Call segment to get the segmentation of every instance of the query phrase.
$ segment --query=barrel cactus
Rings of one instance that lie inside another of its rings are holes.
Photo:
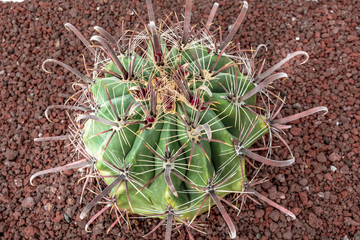
[[[287,215],[294,218],[294,214],[254,190],[253,186],[261,181],[247,178],[246,170],[247,166],[258,168],[264,164],[279,167],[286,167],[294,163],[294,158],[288,145],[281,135],[290,127],[288,123],[296,119],[321,111],[327,111],[326,107],[318,107],[287,117],[278,117],[285,100],[269,86],[274,81],[287,78],[287,73],[273,73],[291,59],[299,55],[308,58],[308,53],[301,51],[294,52],[272,67],[262,72],[263,63],[257,64],[256,55],[263,45],[254,50],[248,51],[240,49],[232,40],[245,17],[248,6],[247,2],[243,2],[241,11],[235,23],[223,39],[221,29],[214,29],[213,20],[218,7],[215,3],[205,24],[199,28],[191,25],[192,0],[186,0],[185,12],[183,20],[176,15],[168,16],[160,23],[156,23],[151,0],[146,0],[149,24],[139,17],[144,26],[143,30],[126,31],[123,26],[119,41],[99,26],[94,29],[99,33],[91,38],[89,43],[73,25],[66,23],[65,27],[75,33],[94,56],[95,62],[92,72],[83,73],[54,59],[45,60],[43,67],[45,71],[49,63],[58,64],[75,74],[80,80],[74,88],[79,91],[64,105],[50,106],[45,113],[47,117],[50,110],[55,108],[62,109],[74,116],[73,125],[68,135],[38,138],[34,141],[70,140],[81,159],[67,165],[41,171],[32,175],[31,180],[40,175],[71,169],[83,168],[87,170],[84,187],[95,178],[98,182],[92,188],[97,195],[82,211],[80,217],[84,218],[96,204],[106,202],[105,206],[89,220],[86,228],[102,213],[108,209],[116,209],[117,216],[127,222],[129,214],[162,219],[147,236],[163,225],[166,225],[165,239],[171,239],[172,229],[184,226],[192,240],[192,231],[203,231],[202,227],[194,222],[196,217],[216,206],[227,224],[231,239],[236,237],[236,228],[224,206],[225,204],[239,212],[242,208],[237,203],[247,197],[251,199],[257,198],[277,208]],[[290,157],[285,160],[272,160],[274,139],[282,144]],[[225,197],[233,192],[234,198]]]

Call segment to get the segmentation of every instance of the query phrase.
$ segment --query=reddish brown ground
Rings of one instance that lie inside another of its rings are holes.
[[[291,221],[268,205],[258,206],[252,203],[245,204],[245,209],[238,218],[234,210],[230,210],[235,221],[240,239],[360,239],[360,193],[359,170],[360,90],[359,67],[360,5],[358,1],[264,1],[249,1],[250,9],[246,21],[236,39],[245,48],[255,47],[262,43],[268,46],[267,67],[274,64],[291,52],[302,49],[309,53],[311,59],[304,65],[296,67],[294,60],[284,68],[291,77],[277,86],[287,95],[286,115],[320,105],[328,106],[330,112],[325,116],[313,116],[297,122],[287,137],[297,159],[295,166],[283,169],[265,168],[258,177],[269,177],[269,182],[256,189],[294,212],[298,220]],[[26,1],[20,4],[0,3],[0,161],[0,238],[11,239],[31,238],[36,239],[138,239],[152,228],[158,220],[133,220],[132,231],[116,226],[108,236],[105,232],[112,218],[105,213],[97,220],[90,234],[83,231],[86,220],[80,221],[79,214],[84,205],[79,205],[81,185],[75,184],[79,177],[76,172],[69,171],[62,175],[56,174],[38,178],[36,186],[29,186],[29,176],[37,171],[71,162],[70,149],[61,143],[33,143],[34,137],[65,134],[67,127],[67,122],[64,114],[59,113],[57,122],[51,124],[43,117],[47,105],[64,103],[65,99],[72,93],[71,86],[74,76],[57,67],[56,74],[46,74],[40,67],[46,58],[56,58],[83,71],[81,53],[85,52],[84,48],[72,33],[66,31],[62,24],[70,22],[89,38],[94,33],[93,26],[100,25],[115,35],[119,33],[122,20],[128,21],[127,26],[132,28],[137,21],[132,8],[145,17],[145,1],[107,1],[80,1],[64,3],[57,1]],[[227,228],[217,210],[213,210],[208,220],[204,214],[199,218],[208,224],[208,235],[197,235],[195,239],[227,239]],[[220,1],[219,14],[216,21],[226,29],[234,21],[239,10],[239,1]],[[205,21],[213,1],[195,1],[193,12],[193,23]],[[183,0],[166,1],[155,1],[157,16],[172,9],[183,13]],[[160,239],[164,228],[153,234],[152,239]],[[186,239],[183,228],[179,235],[173,234],[179,239]],[[92,196],[88,193],[85,204]]]

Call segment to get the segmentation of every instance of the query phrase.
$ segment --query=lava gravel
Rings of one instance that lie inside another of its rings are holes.
[[[299,65],[300,59],[290,61],[282,69],[290,76],[287,80],[274,85],[288,98],[281,115],[289,115],[317,106],[326,106],[330,110],[326,116],[319,114],[295,121],[286,138],[296,157],[296,162],[292,167],[280,168],[266,167],[258,174],[259,179],[267,177],[269,181],[256,187],[261,193],[295,213],[297,219],[293,221],[265,203],[260,206],[248,200],[239,216],[235,210],[227,208],[236,224],[239,239],[360,239],[360,183],[359,179],[360,149],[360,66],[360,5],[358,0],[346,1],[299,0],[289,1],[250,1],[246,20],[234,39],[244,49],[256,48],[260,43],[267,46],[265,70],[296,50],[303,50],[309,53],[311,59],[305,64]],[[84,72],[83,52],[90,67],[90,55],[75,35],[64,28],[64,23],[69,22],[78,28],[88,40],[95,33],[93,26],[101,26],[115,36],[119,36],[122,20],[131,30],[139,21],[136,13],[147,19],[145,0],[121,1],[102,0],[90,1],[26,1],[19,3],[0,3],[0,222],[0,239],[139,239],[160,221],[156,219],[131,219],[132,230],[116,225],[107,235],[106,230],[116,218],[107,212],[101,215],[90,228],[92,232],[85,232],[84,227],[89,218],[80,221],[79,215],[82,208],[95,196],[88,191],[80,205],[81,184],[76,184],[82,175],[76,171],[67,171],[61,174],[52,174],[37,178],[34,186],[29,184],[30,175],[38,171],[68,163],[74,160],[69,142],[52,142],[34,143],[33,138],[65,134],[70,123],[64,112],[56,111],[51,115],[52,123],[46,120],[44,113],[47,106],[64,103],[73,92],[71,83],[76,80],[72,74],[59,67],[52,67],[53,74],[46,73],[41,69],[42,62],[48,58],[58,59]],[[213,208],[208,220],[206,213],[197,218],[207,225],[207,235],[193,232],[195,239],[228,239],[227,227],[218,210]],[[215,23],[226,32],[240,11],[239,1],[221,0]],[[171,11],[184,12],[184,0],[153,0],[156,17],[160,18]],[[205,23],[214,1],[204,0],[194,1],[192,23]],[[183,228],[173,234],[174,239],[188,239],[187,234]],[[161,239],[164,235],[164,228],[160,228],[147,239]],[[100,209],[99,205],[91,214]]]

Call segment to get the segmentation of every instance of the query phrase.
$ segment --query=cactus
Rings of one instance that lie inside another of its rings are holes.
[[[49,63],[60,65],[75,74],[80,80],[75,87],[79,91],[64,105],[50,106],[45,113],[47,119],[50,109],[61,109],[71,112],[70,116],[74,116],[73,127],[68,135],[38,138],[34,141],[70,140],[76,152],[81,156],[79,160],[69,164],[35,173],[31,178],[31,183],[36,176],[69,169],[86,168],[87,173],[81,198],[88,183],[95,179],[100,183],[93,186],[97,196],[81,211],[82,220],[96,204],[106,202],[105,206],[88,221],[86,228],[102,213],[110,208],[115,208],[117,216],[127,222],[129,213],[147,217],[161,218],[160,223],[147,236],[151,234],[162,225],[166,224],[165,239],[170,239],[173,227],[184,226],[192,239],[191,230],[203,232],[203,228],[194,222],[196,217],[216,206],[227,224],[231,238],[236,238],[236,228],[223,204],[240,211],[242,206],[236,205],[239,199],[256,197],[279,209],[288,216],[295,218],[294,214],[257,192],[252,187],[262,181],[247,178],[245,166],[260,167],[264,164],[279,167],[286,167],[294,163],[294,158],[288,145],[281,135],[291,126],[287,124],[296,119],[321,111],[327,112],[327,107],[318,107],[287,117],[277,118],[285,100],[269,86],[274,81],[287,78],[287,73],[273,73],[291,59],[299,55],[308,58],[308,53],[301,51],[295,52],[262,73],[262,64],[257,64],[256,56],[263,45],[252,51],[244,51],[231,42],[245,17],[249,5],[244,2],[240,13],[231,30],[224,39],[215,37],[221,30],[211,30],[214,17],[218,7],[215,2],[205,25],[199,29],[191,25],[192,0],[186,0],[184,20],[180,21],[177,15],[169,16],[160,24],[156,24],[151,0],[146,0],[149,18],[149,25],[139,16],[145,30],[125,31],[124,24],[118,41],[101,27],[94,27],[99,35],[93,36],[89,43],[76,28],[68,23],[64,26],[76,34],[95,58],[94,70],[85,74],[57,60],[47,59],[43,65],[44,70]],[[285,160],[272,160],[274,138],[289,151],[290,158]],[[234,199],[224,198],[231,193],[237,194]],[[103,181],[107,186],[101,189]]]

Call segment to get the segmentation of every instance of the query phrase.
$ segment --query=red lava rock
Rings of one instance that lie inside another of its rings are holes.
[[[293,234],[292,233],[291,231],[288,231],[283,234],[283,239],[287,239],[288,240],[292,239]]]
[[[33,208],[35,204],[35,202],[33,198],[32,197],[28,197],[24,199],[22,203],[22,207],[29,208]]]
[[[349,217],[345,217],[344,220],[345,223],[353,226],[360,226],[360,223],[355,221],[351,218]]]
[[[317,160],[322,163],[325,163],[327,159],[326,158],[325,154],[322,152],[317,155]]]
[[[308,222],[310,226],[316,229],[320,228],[322,225],[322,220],[318,218],[317,217],[315,214],[311,213],[309,215],[309,220]]]
[[[257,209],[259,210],[256,210],[255,215],[256,218],[260,218],[260,219],[264,216],[265,212],[265,211],[261,209]]]
[[[333,222],[331,223],[334,224],[336,226],[340,226],[344,223],[338,219],[340,218],[335,218]]]
[[[40,137],[38,136],[39,134],[38,130],[34,129],[31,133],[30,136],[33,138],[35,138]]]
[[[7,203],[11,202],[11,199],[9,197],[2,194],[0,194],[0,201],[3,202]]]
[[[302,208],[295,207],[297,208],[293,208],[292,207],[291,212],[295,214],[295,216],[298,216],[302,210],[300,209]]]
[[[276,174],[276,179],[280,182],[282,183],[286,181],[285,176],[284,174],[278,174],[277,176]]]
[[[357,36],[353,35],[349,35],[347,38],[347,42],[348,41],[350,42],[355,41],[359,39]]]
[[[33,238],[39,231],[39,229],[35,227],[30,225],[31,226],[27,226],[24,230],[26,238]]]
[[[276,199],[277,193],[278,193],[276,187],[277,186],[275,186],[271,187],[268,191],[270,200],[271,199]]]
[[[303,205],[307,205],[308,203],[308,196],[306,192],[300,192],[299,195],[301,202]]]
[[[73,175],[73,171],[71,170],[65,170],[67,171],[63,171],[63,174],[67,176],[72,176]]]
[[[273,182],[258,185],[258,190],[266,192],[278,203],[278,191],[286,193],[286,199],[280,201],[282,206],[290,208],[300,220],[283,222],[281,212],[277,224],[269,215],[276,210],[265,204],[265,213],[262,217],[262,209],[247,201],[239,217],[234,221],[239,235],[238,239],[257,239],[257,235],[265,239],[284,239],[292,234],[291,239],[359,239],[360,194],[359,173],[360,85],[359,72],[360,60],[358,51],[360,27],[358,16],[360,6],[356,1],[284,1],[280,5],[277,1],[249,1],[249,10],[241,29],[235,37],[244,50],[265,43],[269,50],[261,54],[267,59],[263,71],[277,63],[289,53],[295,50],[308,51],[310,58],[306,64],[298,65],[301,59],[295,58],[277,72],[284,71],[289,75],[288,80],[273,83],[286,97],[286,104],[280,115],[286,116],[321,105],[329,107],[328,115],[317,114],[294,122],[293,127],[282,135],[293,150],[296,162],[293,166],[280,169],[266,166],[257,174],[257,179],[268,178]],[[90,212],[85,220],[79,220],[80,209],[92,200],[93,194],[85,192],[82,206],[78,205],[82,186],[73,183],[81,177],[74,170],[70,176],[58,174],[48,175],[36,179],[34,187],[29,185],[29,177],[34,172],[67,163],[72,153],[66,153],[63,142],[34,143],[32,139],[40,135],[47,136],[67,134],[66,128],[72,124],[58,111],[54,111],[52,117],[55,123],[49,123],[44,116],[45,107],[52,104],[63,104],[67,97],[73,94],[71,84],[78,79],[58,66],[51,69],[57,74],[48,74],[41,70],[41,63],[48,58],[56,58],[86,74],[81,53],[85,54],[87,62],[92,59],[79,40],[62,25],[68,21],[76,26],[87,39],[95,33],[93,26],[101,26],[118,38],[125,17],[132,22],[125,22],[127,28],[133,29],[139,20],[131,14],[133,8],[146,19],[146,8],[143,1],[91,1],[87,4],[79,4],[75,1],[24,1],[20,3],[0,3],[0,63],[0,189],[0,239],[80,239],[84,238],[113,239],[139,239],[153,227],[157,220],[152,220],[151,225],[145,220],[139,220],[139,226],[132,225],[133,231],[117,226],[107,235],[106,230],[115,219],[105,212],[93,223],[93,227],[103,224],[96,233],[87,235],[83,227],[92,216]],[[214,29],[219,23],[225,30],[232,24],[240,10],[238,1],[220,1]],[[216,213],[212,209],[209,222],[204,215],[209,234],[204,235],[191,230],[195,239],[228,239],[225,224],[219,227]],[[176,11],[181,21],[185,1],[154,1],[156,19],[163,17],[165,12]],[[206,22],[213,1],[197,0],[193,5],[192,24]],[[65,212],[77,205],[72,222],[62,221]],[[35,202],[42,202],[33,205],[31,210],[21,206],[30,193]],[[161,227],[153,234],[152,239],[161,239],[166,228]],[[185,229],[181,229],[181,234],[173,231],[173,239],[186,239]],[[309,200],[305,187],[309,187],[313,199]],[[316,159],[321,152],[327,158]],[[330,166],[338,168],[335,172],[329,171]],[[319,192],[324,193],[324,198],[317,197]],[[23,187],[14,181],[21,179]],[[283,160],[281,154],[273,155]],[[280,177],[283,173],[285,177],[285,183]],[[66,200],[73,197],[75,203]],[[326,166],[326,159],[332,163]],[[249,177],[254,173],[249,169]],[[284,185],[288,187],[287,191],[283,190]],[[251,222],[256,217],[257,223]]]
[[[331,182],[333,181],[333,178],[331,174],[330,173],[326,173],[325,175],[324,173],[324,178]]]
[[[349,168],[347,165],[344,165],[344,166],[340,168],[340,173],[345,174],[349,174],[350,173]]]
[[[321,94],[321,90],[317,88],[316,87],[313,91],[314,94],[319,96]]]
[[[341,156],[339,154],[335,153],[331,153],[329,157],[329,160],[333,162],[336,162],[341,160]]]
[[[6,149],[6,151],[4,155],[7,160],[12,161],[16,159],[19,153],[16,151],[12,149],[8,149],[10,148]]]
[[[69,12],[70,16],[74,18],[77,16],[77,12],[76,8],[71,8]]]
[[[270,213],[269,217],[274,221],[277,222],[279,220],[280,216],[280,212],[278,210],[274,210]]]
[[[290,129],[290,133],[294,136],[296,136],[300,135],[301,131],[302,132],[301,128],[293,127]]]
[[[271,222],[270,225],[270,230],[271,232],[275,232],[275,231],[279,226],[279,225],[273,222]]]
[[[306,178],[302,178],[299,182],[302,186],[306,186],[308,184],[308,180]]]
[[[2,233],[6,232],[9,227],[7,223],[3,222],[1,222],[0,225],[0,233]]]
[[[95,235],[99,235],[103,233],[105,228],[104,229],[104,225],[100,223],[96,225],[93,229],[93,234]]]
[[[58,210],[56,213],[56,217],[51,220],[55,223],[58,223],[62,220],[64,219],[63,213],[62,215]]]

